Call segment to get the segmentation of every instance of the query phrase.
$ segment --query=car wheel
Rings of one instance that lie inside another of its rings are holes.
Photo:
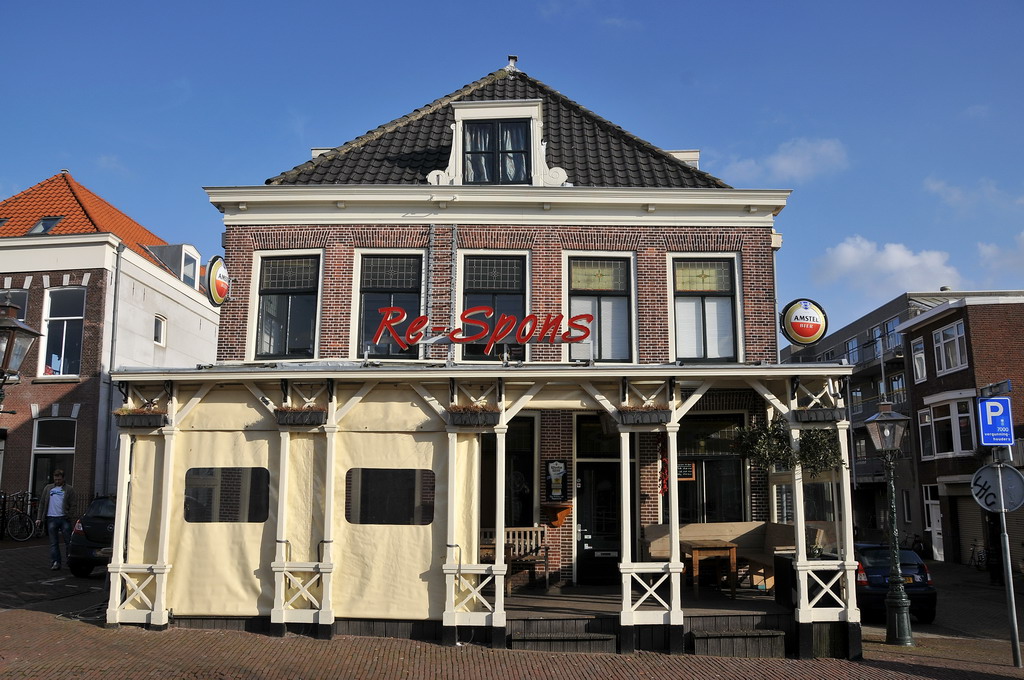
[[[934,610],[928,610],[916,612],[915,616],[920,623],[924,624],[928,624],[933,623],[937,612],[933,609]]]
[[[90,576],[93,570],[93,565],[83,564],[76,562],[69,562],[68,567],[71,573],[75,576],[81,578],[86,578]]]

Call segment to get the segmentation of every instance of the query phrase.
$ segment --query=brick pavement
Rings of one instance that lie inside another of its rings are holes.
[[[825,659],[803,661],[771,659],[754,660],[639,653],[632,655],[594,655],[494,650],[472,645],[453,647],[402,640],[340,636],[328,642],[294,634],[281,638],[231,631],[173,629],[157,632],[129,625],[113,630],[102,626],[106,600],[101,575],[88,579],[73,579],[77,595],[50,600],[24,596],[21,603],[0,613],[0,678],[207,678],[221,680],[248,678],[403,678],[447,678],[462,680],[505,678],[530,678],[558,680],[593,678],[612,680],[620,678],[785,679],[873,680],[877,679],[984,680],[1024,677],[1024,672],[1013,667],[1008,641],[918,634],[916,648],[894,648],[869,637],[865,642],[865,659],[859,662]],[[39,590],[31,585],[50,578],[45,563],[46,545],[23,546],[0,551],[0,592],[8,592],[14,579],[29,578],[25,593]],[[57,580],[48,587],[53,588],[72,585]]]

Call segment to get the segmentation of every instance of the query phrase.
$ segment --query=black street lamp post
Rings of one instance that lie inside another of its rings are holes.
[[[890,558],[889,588],[885,600],[887,620],[886,644],[909,646],[914,646],[909,614],[910,602],[903,585],[903,578],[900,567],[900,551],[898,529],[896,516],[895,465],[901,454],[901,446],[910,418],[901,414],[892,412],[892,403],[882,402],[879,406],[879,412],[865,420],[865,425],[884,465],[888,495],[888,523]]]
[[[5,395],[4,388],[9,378],[17,374],[33,343],[42,334],[16,318],[19,307],[11,303],[9,292],[4,301],[0,302],[0,409],[3,404]]]

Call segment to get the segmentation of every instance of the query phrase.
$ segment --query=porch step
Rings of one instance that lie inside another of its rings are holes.
[[[573,632],[536,632],[524,633],[520,632],[510,635],[510,648],[515,649],[538,651],[607,653],[617,653],[617,636],[613,634],[601,633]]]
[[[785,632],[777,630],[753,629],[747,630],[713,631],[693,631],[694,653],[698,655],[751,658],[785,658]]]

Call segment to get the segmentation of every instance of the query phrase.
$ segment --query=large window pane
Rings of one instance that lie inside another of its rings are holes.
[[[75,448],[76,421],[72,419],[41,419],[36,422],[36,448]]]
[[[477,313],[470,317],[493,327],[500,315],[505,314],[521,319],[526,315],[526,261],[524,256],[469,256],[464,259],[464,287],[463,310],[482,306],[493,310],[494,314],[489,318]],[[512,360],[525,360],[525,345],[505,342],[494,346],[489,354],[485,354],[486,343],[471,343],[463,345],[463,357],[473,359],[499,360],[507,350]],[[481,326],[466,327],[465,332],[471,335],[479,332]]]
[[[347,522],[355,524],[401,525],[427,525],[433,521],[435,490],[435,474],[429,469],[400,469],[354,468],[346,473],[346,488],[345,511]]]
[[[317,314],[317,294],[319,286],[319,256],[263,258],[260,279],[260,304],[258,320],[256,358],[312,358],[315,353],[315,334]]]
[[[677,358],[683,360],[735,360],[737,352],[733,268],[732,260],[676,260],[673,264],[673,284],[675,299],[675,333]]]
[[[81,360],[84,326],[85,289],[79,288],[51,289],[48,294],[48,316],[46,324],[46,345],[44,357],[44,374],[49,375],[79,375],[81,368]]]
[[[495,120],[464,122],[464,181],[468,184],[492,183],[503,184],[528,184],[530,180],[530,140],[529,121],[524,120],[504,121]]]
[[[188,469],[185,476],[184,516],[186,522],[195,523],[225,522],[242,523],[261,523],[266,521],[269,515],[269,470],[261,467],[212,467]]]
[[[570,260],[570,315],[591,314],[595,319],[590,325],[591,333],[588,339],[595,361],[629,361],[631,357],[631,346],[632,330],[630,319],[631,302],[630,297],[630,268],[628,260],[595,258],[575,258]],[[591,353],[583,346],[574,346],[570,351],[571,359],[589,359]]]

